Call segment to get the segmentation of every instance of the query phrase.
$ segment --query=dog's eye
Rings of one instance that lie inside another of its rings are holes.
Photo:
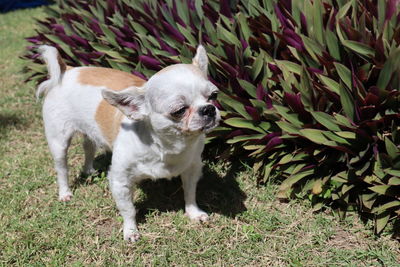
[[[209,97],[208,96],[208,101],[212,100],[216,100],[218,95],[218,93],[219,92],[215,91],[214,92],[213,91]]]
[[[179,109],[171,113],[171,117],[172,116],[176,118],[182,117],[185,113],[188,107],[187,106],[183,106],[185,107],[182,107]]]

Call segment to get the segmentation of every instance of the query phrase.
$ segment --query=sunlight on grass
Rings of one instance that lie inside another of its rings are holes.
[[[211,221],[204,224],[192,224],[184,215],[181,185],[178,179],[170,181],[145,182],[140,185],[135,200],[138,210],[138,221],[143,237],[137,244],[127,244],[122,240],[121,220],[109,191],[105,172],[109,158],[98,155],[97,164],[101,169],[98,174],[79,181],[79,173],[83,160],[80,140],[74,140],[69,154],[70,174],[74,190],[74,199],[69,203],[57,202],[55,175],[43,132],[39,103],[35,102],[33,85],[25,84],[21,72],[22,61],[18,59],[27,44],[23,39],[34,33],[34,17],[44,17],[43,9],[17,11],[0,15],[0,121],[0,265],[15,266],[48,265],[54,266],[69,265],[105,265],[164,266],[343,266],[395,266],[400,259],[398,243],[388,236],[374,237],[371,227],[362,223],[357,216],[349,216],[343,223],[329,211],[314,213],[308,203],[297,202],[281,203],[275,200],[276,185],[271,184],[257,189],[252,173],[242,166],[234,168],[228,164],[207,162],[204,177],[199,183],[198,200],[201,207],[211,214]]]

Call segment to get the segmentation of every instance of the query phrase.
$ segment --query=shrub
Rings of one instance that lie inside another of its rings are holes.
[[[206,47],[210,58],[210,78],[223,91],[217,99],[225,121],[209,138],[210,145],[222,146],[221,139],[227,144],[220,154],[250,159],[261,183],[271,179],[282,179],[278,197],[309,197],[317,209],[328,203],[338,208],[341,214],[356,209],[375,219],[377,233],[381,233],[391,217],[398,221],[400,185],[399,123],[399,95],[400,29],[399,25],[400,13],[395,0],[332,1],[328,0],[300,1],[283,0],[279,1],[244,0],[232,1],[201,0],[127,1],[79,1],[65,0],[48,9],[51,16],[39,24],[38,35],[27,40],[35,44],[48,43],[56,45],[70,65],[89,65],[107,66],[131,72],[143,77],[149,77],[164,66],[179,62],[189,63],[199,41]],[[25,57],[32,61],[26,66],[35,81],[44,77],[44,70],[35,53],[31,50]]]

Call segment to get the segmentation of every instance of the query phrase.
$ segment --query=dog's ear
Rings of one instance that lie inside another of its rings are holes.
[[[196,54],[192,61],[192,64],[196,66],[202,71],[205,76],[207,76],[208,60],[207,54],[205,48],[201,45],[200,44],[197,48]]]
[[[106,89],[102,90],[102,95],[105,100],[110,104],[116,107],[120,110],[129,118],[133,120],[142,120],[147,115],[145,104],[145,96],[144,91],[139,88],[133,87],[128,88],[121,91],[115,91]]]

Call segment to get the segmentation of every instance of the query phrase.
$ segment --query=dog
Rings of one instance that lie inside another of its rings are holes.
[[[193,221],[207,221],[209,216],[196,205],[196,185],[202,174],[202,161],[201,156],[205,143],[205,134],[217,126],[221,118],[219,110],[214,104],[219,89],[207,79],[208,60],[207,54],[203,46],[199,45],[191,64],[175,64],[162,69],[146,81],[132,74],[109,68],[91,67],[70,67],[65,64],[56,48],[44,45],[39,47],[39,51],[47,66],[49,79],[39,85],[36,94],[38,98],[44,96],[42,111],[46,136],[57,174],[60,201],[71,201],[72,192],[68,184],[67,152],[72,136],[76,133],[82,133],[84,137],[83,145],[85,154],[83,173],[88,174],[93,172],[93,161],[97,147],[112,151],[112,160],[108,176],[111,191],[117,207],[123,218],[123,235],[125,240],[134,242],[140,238],[135,218],[135,209],[132,197],[135,184],[144,179],[170,178],[180,176],[182,181],[185,204],[185,213]]]

